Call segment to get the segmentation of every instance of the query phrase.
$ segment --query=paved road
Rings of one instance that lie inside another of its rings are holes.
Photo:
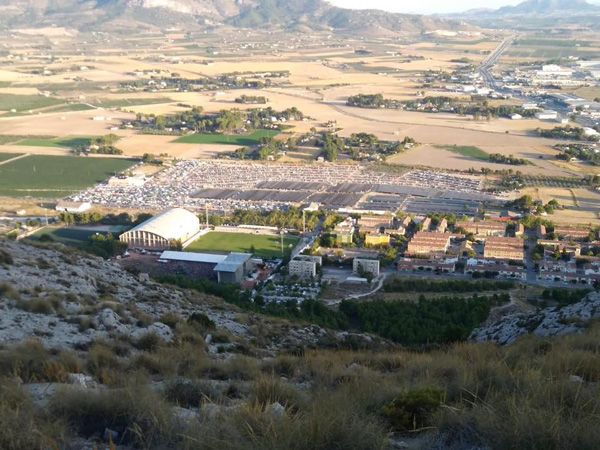
[[[502,54],[515,42],[519,35],[512,35],[501,43],[487,58],[483,60],[478,69],[485,84],[491,89],[498,90],[502,88],[502,86],[500,82],[496,80],[491,71],[494,66],[498,61]]]

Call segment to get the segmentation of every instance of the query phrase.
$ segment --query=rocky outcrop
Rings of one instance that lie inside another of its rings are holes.
[[[470,340],[481,341],[492,341],[504,345],[512,343],[522,335],[530,333],[541,337],[558,336],[580,332],[589,320],[600,317],[600,293],[595,292],[589,294],[579,302],[561,308],[553,307],[531,312],[510,313],[487,326],[475,329],[470,336]]]

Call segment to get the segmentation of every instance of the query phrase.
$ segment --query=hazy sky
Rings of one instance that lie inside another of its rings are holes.
[[[343,7],[360,9],[369,8],[388,10],[393,12],[414,13],[421,13],[425,14],[436,13],[461,12],[469,9],[482,7],[491,8],[496,8],[507,5],[514,5],[519,3],[523,0],[420,0],[371,0],[367,1],[363,0],[328,0],[334,5]]]

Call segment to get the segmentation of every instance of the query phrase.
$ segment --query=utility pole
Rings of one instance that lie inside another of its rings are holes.
[[[209,226],[208,209],[207,205],[205,205],[205,206],[206,223],[206,228],[207,230]]]

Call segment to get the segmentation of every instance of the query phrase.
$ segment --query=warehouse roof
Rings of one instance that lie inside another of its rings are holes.
[[[246,253],[230,253],[225,259],[216,266],[214,270],[220,272],[236,272],[238,268],[252,258],[252,254]]]
[[[143,231],[155,234],[165,239],[179,239],[182,235],[186,235],[192,226],[199,227],[199,220],[197,216],[190,211],[180,208],[172,208],[158,214],[128,231],[127,234],[136,231]]]
[[[191,262],[213,264],[218,264],[225,260],[228,256],[224,255],[213,254],[203,253],[183,252],[175,251],[165,251],[161,254],[160,259],[165,260],[170,260]]]

